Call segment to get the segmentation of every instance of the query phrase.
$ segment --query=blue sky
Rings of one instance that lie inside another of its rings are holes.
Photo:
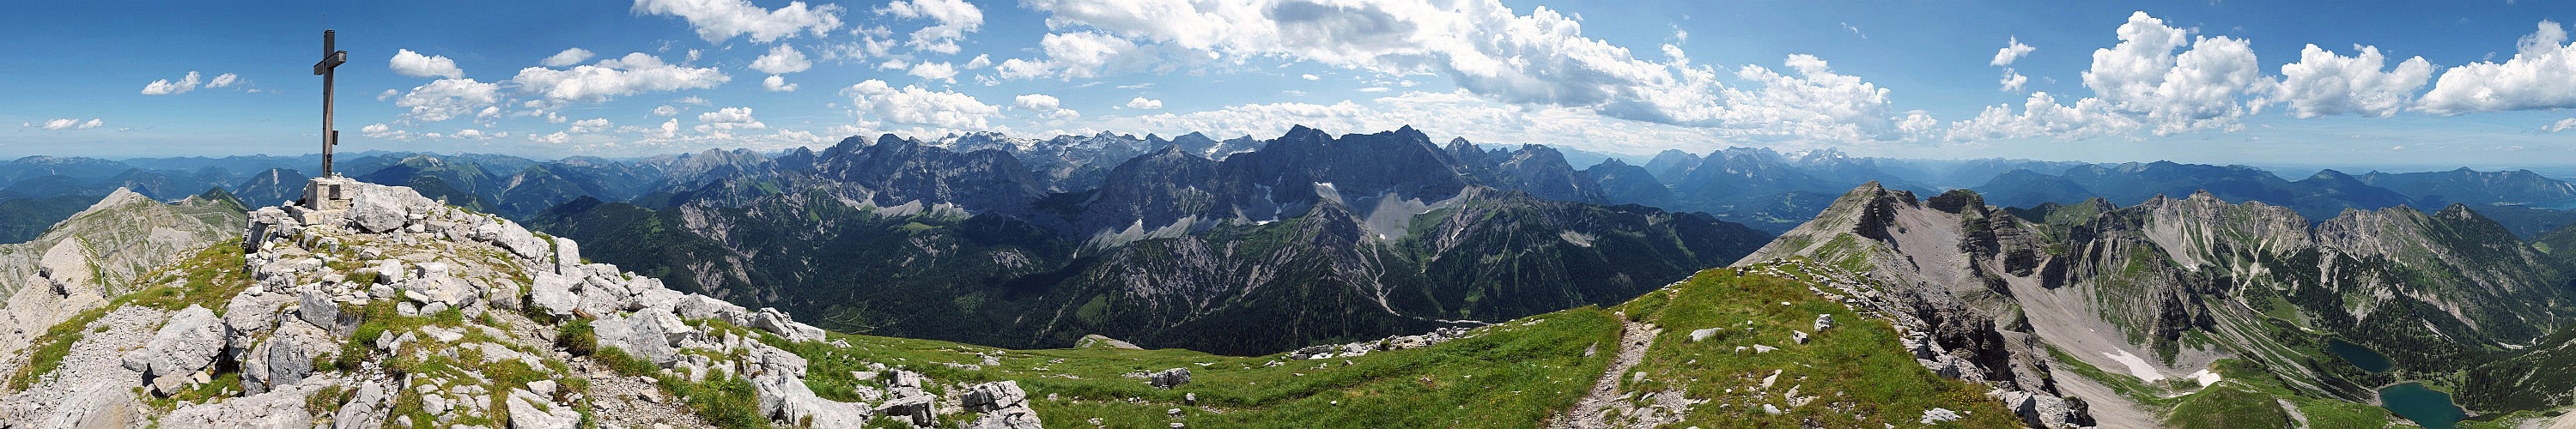
[[[2576,8],[2559,2],[2110,2],[1294,0],[1215,2],[1104,0],[793,2],[765,0],[642,0],[559,2],[51,2],[23,5],[0,23],[0,112],[0,156],[44,154],[106,157],[310,153],[317,143],[319,30],[335,28],[352,61],[338,73],[343,149],[624,156],[742,147],[770,150],[888,132],[931,138],[953,132],[996,131],[1027,137],[1096,132],[1273,136],[1300,122],[1337,132],[1368,132],[1411,123],[1431,134],[1499,144],[1538,143],[1617,153],[1762,145],[1787,150],[1830,148],[1866,155],[2325,165],[2535,167],[2576,163],[2576,50],[2564,31]]]

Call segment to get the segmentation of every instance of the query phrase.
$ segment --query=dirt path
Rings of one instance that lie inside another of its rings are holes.
[[[1629,370],[1641,362],[1644,354],[1652,345],[1659,330],[1648,324],[1628,321],[1627,316],[1623,313],[1614,313],[1624,324],[1617,353],[1606,369],[1596,380],[1591,390],[1565,415],[1548,426],[1552,428],[1592,429],[1613,427],[1606,419],[1606,414],[1612,405],[1625,399],[1619,388],[1621,378],[1627,376]]]

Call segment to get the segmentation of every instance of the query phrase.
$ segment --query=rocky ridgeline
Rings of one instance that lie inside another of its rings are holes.
[[[59,366],[29,388],[0,399],[7,427],[107,427],[157,424],[166,427],[467,427],[572,428],[587,422],[607,427],[708,426],[662,384],[746,380],[756,395],[759,416],[783,426],[858,427],[884,417],[921,426],[937,425],[942,416],[971,411],[970,427],[1017,428],[1040,426],[1024,392],[1011,381],[931,388],[935,382],[905,369],[875,365],[856,389],[868,402],[843,402],[822,398],[807,387],[807,359],[774,344],[826,341],[824,331],[772,309],[751,310],[706,296],[672,291],[657,281],[602,264],[584,264],[572,240],[539,236],[510,221],[442,205],[404,187],[358,185],[348,210],[324,211],[292,206],[263,208],[249,213],[242,262],[250,283],[218,304],[169,309],[122,305],[91,321]],[[583,357],[572,339],[585,323],[599,353]],[[655,377],[631,375],[637,361],[648,366]]]
[[[1981,384],[1992,388],[1986,395],[1997,400],[2032,427],[2092,427],[2097,423],[2085,401],[2060,394],[2047,376],[2048,363],[2018,359],[1989,319],[1981,319],[1961,308],[1944,308],[1918,301],[1890,298],[1883,283],[1863,274],[1824,267],[1810,261],[1783,259],[1737,265],[1747,271],[1778,277],[1808,280],[1810,290],[1822,297],[1842,303],[1860,314],[1888,320],[1898,333],[1900,346],[1912,354],[1918,364],[1943,377]],[[1833,326],[1835,322],[1829,315],[1819,315],[1812,328],[1820,332]],[[2021,368],[2036,365],[2037,371]],[[1794,338],[1807,338],[1801,331]],[[1926,423],[1937,419],[1927,416]]]

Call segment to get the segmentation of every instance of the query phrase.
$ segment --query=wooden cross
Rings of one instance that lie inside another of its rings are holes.
[[[326,30],[324,34],[324,54],[322,59],[314,65],[314,74],[324,76],[323,103],[323,146],[322,173],[319,177],[333,177],[333,150],[336,145],[338,135],[333,126],[333,84],[336,67],[347,62],[347,51],[334,49],[335,30]]]

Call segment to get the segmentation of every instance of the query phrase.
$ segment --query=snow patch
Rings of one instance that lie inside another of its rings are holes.
[[[2196,380],[2200,386],[2205,387],[2212,385],[2222,380],[2224,378],[2219,374],[2211,371],[2207,369],[2203,369],[2186,376],[2185,378]]]
[[[2117,350],[2117,353],[2107,352],[2101,352],[2105,356],[2124,365],[2130,374],[2144,381],[2153,382],[2165,378],[2155,367],[2142,358],[2134,355],[2125,350]]]

